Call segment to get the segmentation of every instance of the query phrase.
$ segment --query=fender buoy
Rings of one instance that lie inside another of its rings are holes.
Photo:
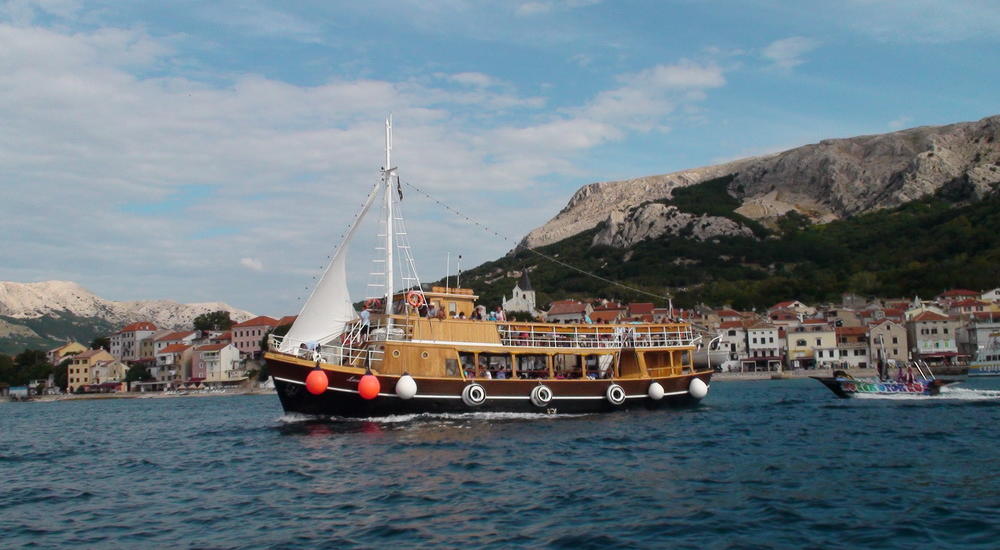
[[[689,392],[690,396],[694,398],[699,400],[703,398],[707,395],[708,391],[708,387],[702,380],[698,378],[693,378],[689,384]]]
[[[397,396],[404,400],[410,399],[417,394],[417,385],[414,379],[408,374],[404,374],[397,382],[395,389]]]
[[[472,383],[467,385],[466,385],[462,392],[462,400],[467,406],[474,407],[481,405],[486,401],[486,392],[484,387],[477,383]]]
[[[534,387],[530,394],[530,399],[533,405],[540,408],[543,408],[547,406],[551,400],[553,396],[551,389],[541,383],[540,385]]]
[[[372,310],[376,310],[381,309],[381,300],[374,298],[370,298],[365,301],[365,305],[368,309]]]
[[[425,302],[423,294],[415,291],[409,291],[406,296],[406,300],[409,305],[414,308],[418,308],[424,304]]]
[[[305,383],[308,392],[314,395],[319,395],[325,392],[329,383],[326,373],[321,369],[315,368],[307,375]]]
[[[358,392],[361,397],[367,400],[373,399],[378,396],[380,389],[380,383],[377,377],[371,374],[367,374],[362,377],[358,383]]]
[[[619,384],[611,384],[606,391],[606,397],[610,403],[617,406],[623,404],[626,398],[625,390]]]
[[[647,392],[649,397],[655,401],[663,398],[665,393],[664,389],[660,383],[656,382],[652,382],[649,387]]]

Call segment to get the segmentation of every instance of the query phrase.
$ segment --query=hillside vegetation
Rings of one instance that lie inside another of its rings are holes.
[[[780,218],[770,229],[754,223],[755,237],[721,237],[702,244],[679,236],[667,236],[642,242],[629,249],[589,245],[600,226],[539,249],[544,254],[603,277],[658,294],[672,294],[675,306],[688,307],[701,303],[746,309],[767,307],[780,300],[795,298],[809,302],[831,301],[848,291],[868,296],[899,297],[930,296],[952,287],[984,289],[1000,285],[1000,195],[995,189],[982,200],[972,202],[970,187],[959,180],[930,196],[894,208],[821,225],[810,225],[805,218],[794,212]],[[567,297],[614,297],[624,300],[661,301],[591,278],[539,257],[529,250],[519,249],[505,257],[463,273],[463,286],[471,286],[486,304],[498,303],[516,282],[516,272],[527,267],[541,307],[549,300]],[[678,190],[670,202],[686,211],[732,217],[736,203],[725,192],[726,177]]]

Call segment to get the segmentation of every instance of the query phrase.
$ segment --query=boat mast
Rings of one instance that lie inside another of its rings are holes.
[[[391,114],[385,120],[385,163],[383,171],[385,208],[386,212],[386,227],[385,260],[384,264],[385,272],[385,289],[386,295],[385,304],[386,326],[391,326],[392,301],[394,292],[393,283],[393,252],[394,248],[393,237],[394,230],[393,225],[393,201],[391,181],[395,169],[391,164],[392,132]]]

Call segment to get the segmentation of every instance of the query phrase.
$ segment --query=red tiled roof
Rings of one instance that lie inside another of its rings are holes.
[[[939,296],[948,298],[964,296],[980,296],[980,293],[971,290],[963,289],[952,289],[944,292]]]
[[[911,319],[914,321],[945,321],[951,319],[947,316],[936,313],[932,311],[925,311]]]
[[[577,313],[583,313],[586,309],[586,304],[572,300],[553,301],[550,309],[547,313],[550,315],[570,314]]]
[[[654,308],[654,303],[630,303],[628,306],[629,313],[633,315],[651,314]]]
[[[618,318],[619,312],[618,310],[601,310],[592,312],[590,315],[591,320],[595,322],[601,321],[606,322],[613,322]]]
[[[984,306],[989,305],[989,302],[985,302],[981,300],[977,299],[967,299],[963,300],[960,300],[952,303],[952,307],[959,307],[980,306]]]
[[[721,329],[740,328],[744,328],[742,321],[729,321],[720,323],[719,328]]]
[[[797,302],[794,300],[790,301],[783,301],[776,304],[771,307],[770,309],[774,310],[775,309],[784,309],[789,307],[795,304]]]
[[[190,345],[181,343],[172,344],[160,350],[157,354],[172,353],[180,353],[186,350],[191,347]]]
[[[716,314],[721,317],[741,317],[740,313],[734,310],[730,309],[722,309],[716,311]]]
[[[278,320],[265,316],[259,316],[252,319],[233,325],[232,328],[255,327],[265,326],[272,327],[278,326]]]
[[[128,325],[122,328],[118,333],[137,331],[154,331],[158,329],[153,323],[149,322],[137,322]]]
[[[177,340],[181,340],[193,334],[193,331],[181,331],[177,332],[172,332],[161,336],[156,338],[155,341],[159,342]]]
[[[232,340],[232,335],[231,331],[226,331],[219,335],[214,338],[214,339],[221,340]]]
[[[96,350],[89,350],[80,353],[74,356],[75,358],[79,359],[83,359],[90,358],[105,350],[101,349]]]
[[[862,336],[868,333],[867,328],[863,327],[836,327],[835,331],[838,336]]]
[[[292,316],[285,316],[280,319],[277,326],[281,326],[293,324],[297,318],[297,314]]]

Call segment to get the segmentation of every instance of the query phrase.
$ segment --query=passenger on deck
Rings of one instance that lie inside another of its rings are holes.
[[[483,320],[483,316],[482,316],[478,307],[473,310],[473,311],[470,316],[470,320],[478,321],[479,320]]]
[[[494,314],[496,318],[497,321],[502,322],[506,322],[506,318],[505,313],[502,307],[503,306],[497,306]]]

